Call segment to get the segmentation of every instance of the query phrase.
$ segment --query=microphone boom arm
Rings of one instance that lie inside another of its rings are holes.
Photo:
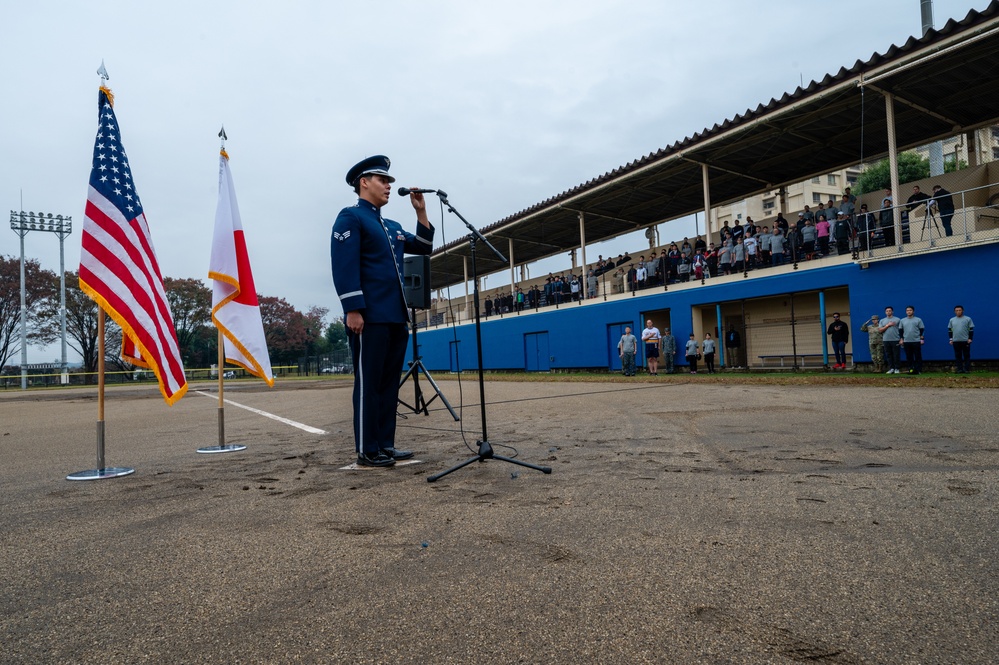
[[[464,217],[451,205],[447,198],[447,194],[442,191],[436,191],[437,194],[441,200],[442,204],[445,205],[448,211],[460,219],[467,227],[473,236],[472,241],[479,240],[492,250],[502,263],[508,262],[505,256],[497,249]]]
[[[483,369],[483,351],[481,327],[479,292],[479,283],[476,258],[476,244],[479,239],[491,249],[502,262],[506,263],[506,258],[470,223],[452,206],[443,192],[437,192],[443,205],[463,222],[472,234],[469,238],[472,274],[475,339],[478,364],[478,378],[481,415],[482,439],[477,442],[478,448],[474,456],[440,473],[427,477],[427,482],[433,482],[476,461],[481,462],[490,459],[494,459],[529,468],[549,474],[553,471],[550,467],[536,465],[516,459],[495,454],[488,438],[486,404]]]

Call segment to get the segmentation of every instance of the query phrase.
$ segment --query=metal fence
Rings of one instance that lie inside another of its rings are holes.
[[[274,378],[289,377],[328,376],[353,373],[353,366],[349,351],[304,357],[300,359],[297,364],[272,366]],[[97,372],[70,371],[64,379],[63,374],[50,372],[28,373],[27,382],[29,388],[51,388],[65,386],[97,385],[98,380]],[[105,384],[110,385],[156,383],[156,378],[152,371],[141,369],[124,371],[105,371]],[[189,382],[200,381],[215,381],[219,377],[216,368],[185,368],[185,376]],[[255,379],[250,373],[240,367],[228,366],[223,368],[224,380]],[[7,374],[0,377],[0,387],[5,390],[21,389],[21,376],[18,369],[18,374]]]
[[[993,241],[999,236],[999,184],[991,183],[949,193],[953,205],[940,205],[937,198],[915,206],[905,203],[873,209],[868,217],[857,215],[856,259],[889,257],[902,253],[914,251],[930,251],[939,247],[950,247],[963,244]],[[897,212],[898,224],[894,223]]]

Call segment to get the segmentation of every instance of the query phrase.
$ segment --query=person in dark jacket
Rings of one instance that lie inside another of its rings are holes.
[[[856,218],[856,230],[859,243],[859,248],[863,251],[867,251],[870,247],[873,234],[876,228],[876,224],[874,214],[868,211],[868,204],[862,204]]]
[[[922,191],[919,186],[913,186],[913,194],[907,199],[906,208],[909,214],[910,230],[910,234],[913,227],[913,212],[922,205],[923,207],[923,219],[924,229],[928,228],[928,224],[930,220],[930,209],[931,197]]]
[[[846,366],[846,356],[845,351],[846,345],[849,339],[849,327],[845,322],[841,321],[839,312],[833,312],[833,322],[827,327],[827,335],[831,336],[831,339],[836,361],[832,368],[837,369],[844,369]]]
[[[740,357],[741,337],[740,333],[736,330],[734,324],[730,324],[728,330],[725,335],[725,348],[729,366],[740,367]]]
[[[931,197],[922,191],[918,185],[913,187],[913,192],[907,200],[907,209],[910,213],[919,206],[926,203]]]
[[[777,218],[774,223],[775,225],[780,227],[783,233],[786,235],[789,225],[788,221],[784,218],[782,212],[777,212]]]
[[[894,220],[893,201],[890,190],[885,189],[885,196],[882,201],[879,224],[883,234],[885,247],[896,246]]]
[[[833,230],[833,236],[836,244],[837,254],[842,255],[850,252],[850,242],[854,232],[852,225],[846,213],[839,211]]]
[[[949,191],[938,185],[933,185],[933,200],[931,205],[934,204],[940,216],[941,222],[946,236],[952,236],[953,233],[951,224],[955,211],[955,206],[952,195]]]
[[[406,232],[399,223],[382,218],[381,208],[388,203],[394,178],[387,173],[391,163],[387,157],[379,155],[361,161],[347,172],[346,181],[359,196],[357,203],[340,211],[333,225],[331,251],[333,281],[344,311],[347,337],[352,352],[355,377],[353,397],[355,445],[358,465],[380,467],[393,466],[397,460],[412,457],[412,451],[397,450],[394,443],[399,380],[408,342],[409,312],[405,298],[401,268],[404,254],[431,254],[434,231],[428,219],[423,194],[411,193],[410,200],[418,220],[416,235]]]

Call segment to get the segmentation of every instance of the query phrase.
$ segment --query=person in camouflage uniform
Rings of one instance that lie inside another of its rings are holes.
[[[677,349],[676,339],[671,333],[670,328],[666,327],[659,341],[661,349],[661,355],[663,362],[663,369],[666,374],[671,374],[675,372],[674,362]]]
[[[883,369],[885,363],[882,337],[882,333],[878,330],[879,321],[879,317],[875,314],[861,326],[861,331],[866,332],[869,337],[869,348],[875,372],[880,373]]]

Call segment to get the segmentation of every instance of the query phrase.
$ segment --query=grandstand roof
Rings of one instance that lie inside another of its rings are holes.
[[[602,241],[642,228],[703,211],[702,164],[708,167],[712,206],[737,201],[762,192],[884,156],[888,152],[885,92],[895,95],[896,143],[900,151],[996,122],[999,117],[999,95],[993,73],[999,70],[999,0],[995,0],[983,12],[972,11],[961,21],[952,20],[921,38],[910,37],[905,43],[810,84],[633,161],[481,229],[482,233],[504,253],[512,237],[516,264],[531,262],[579,247],[579,211],[585,212],[587,244]],[[463,258],[471,254],[467,236],[435,251],[431,258],[431,287],[437,289],[464,281]],[[486,248],[477,248],[478,274],[483,275],[509,268]]]

